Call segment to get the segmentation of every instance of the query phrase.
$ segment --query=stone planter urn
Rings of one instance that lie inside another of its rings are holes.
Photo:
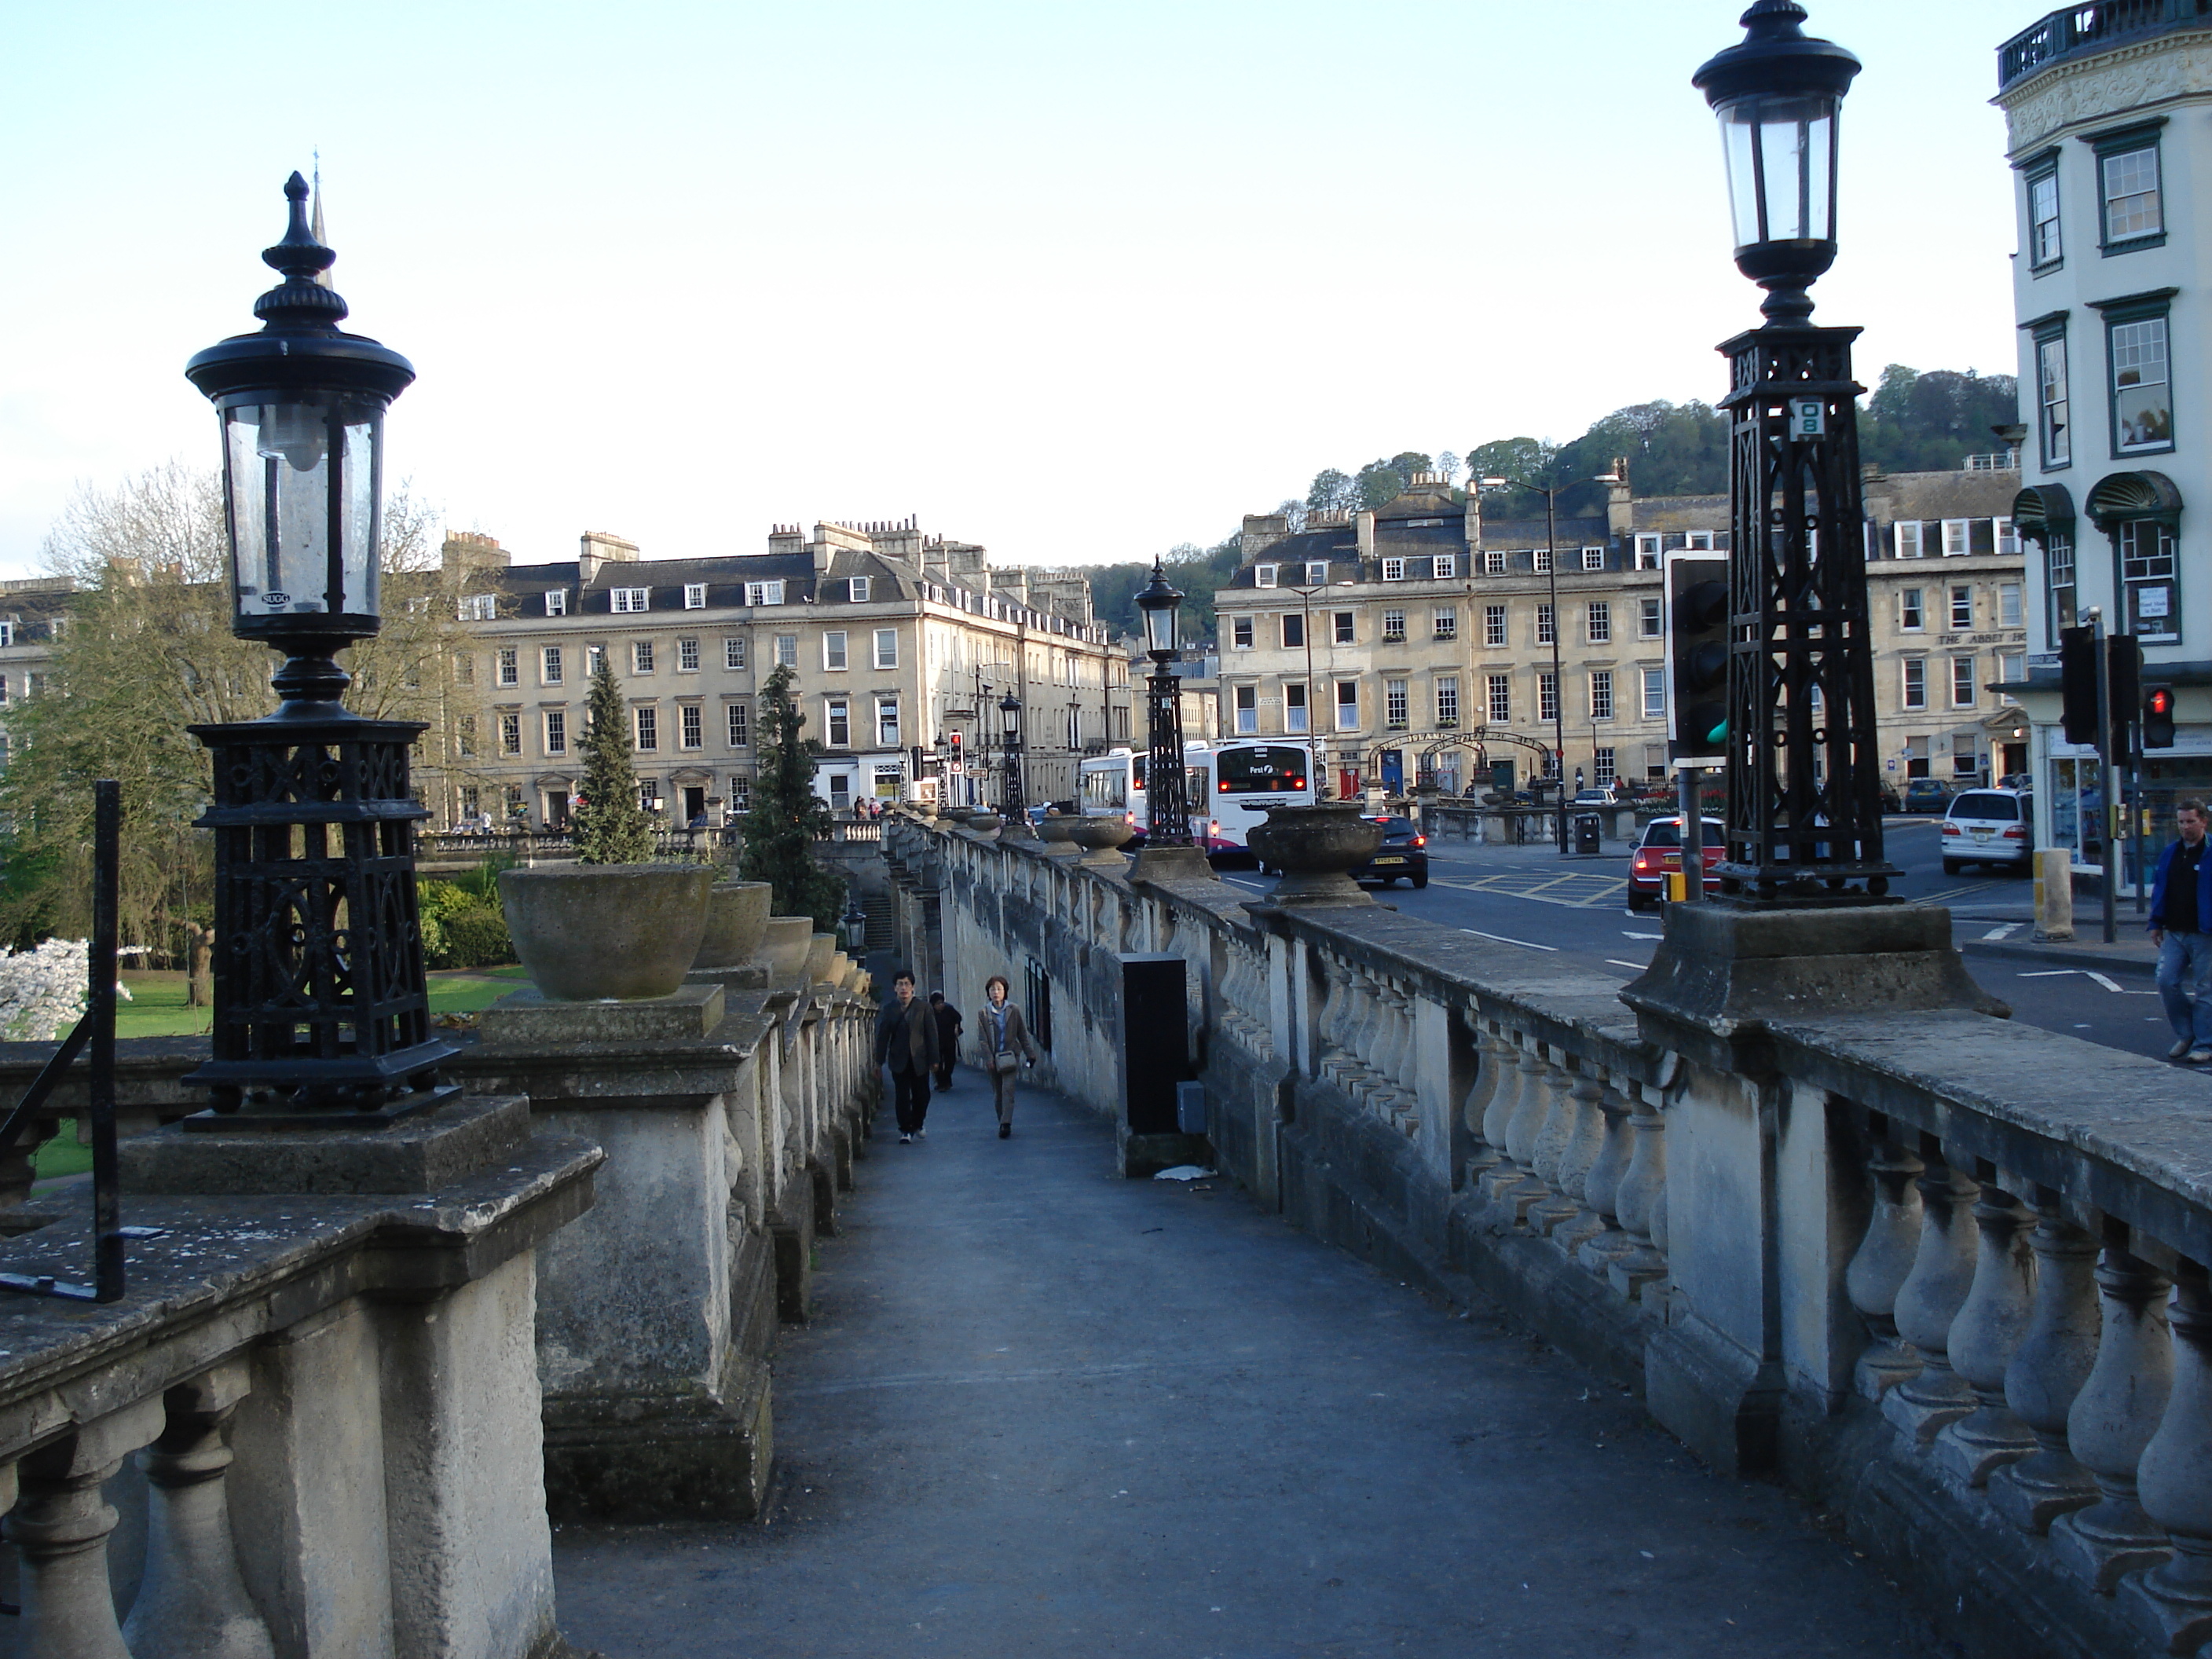
[[[1047,854],[1078,856],[1082,850],[1074,842],[1074,831],[1079,819],[1055,814],[1048,814],[1039,827],[1038,832]]]
[[[939,816],[957,824],[965,823],[975,816],[975,809],[964,805],[955,805],[944,809]]]
[[[1373,899],[1347,873],[1367,862],[1382,845],[1383,827],[1363,817],[1356,803],[1330,803],[1319,805],[1271,807],[1267,823],[1252,830],[1248,838],[1250,848],[1263,866],[1282,871],[1282,879],[1266,902],[1275,905],[1372,904]]]
[[[554,1000],[586,1001],[661,997],[680,989],[708,926],[714,868],[699,863],[649,863],[613,866],[563,865],[503,871],[498,877],[501,899],[518,957],[541,995]]]
[[[771,981],[779,981],[799,977],[805,970],[811,947],[815,925],[811,916],[770,916],[765,924],[760,956],[768,963]]]
[[[963,828],[982,834],[988,834],[1000,830],[1005,819],[994,813],[972,813],[965,821]]]
[[[772,886],[763,882],[722,882],[710,888],[706,927],[692,969],[696,971],[726,971],[748,966],[758,954],[769,913]]]
[[[1083,817],[1067,821],[1069,840],[1085,853],[1083,863],[1115,868],[1124,868],[1124,855],[1118,850],[1134,836],[1134,829],[1120,817]]]
[[[815,932],[810,936],[809,951],[805,963],[805,972],[808,983],[818,983],[827,979],[832,959],[837,954],[838,944],[837,935],[833,933]]]

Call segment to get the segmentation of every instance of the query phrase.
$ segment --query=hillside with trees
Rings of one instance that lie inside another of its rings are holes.
[[[1580,436],[1564,443],[1527,436],[1493,439],[1459,453],[1405,451],[1349,471],[1328,467],[1315,476],[1304,495],[1284,500],[1276,509],[1300,526],[1310,511],[1374,509],[1401,494],[1417,473],[1439,474],[1453,482],[1453,499],[1463,501],[1468,480],[1497,477],[1539,486],[1561,486],[1557,509],[1568,516],[1602,512],[1606,487],[1596,481],[1624,456],[1638,496],[1723,494],[1728,486],[1728,418],[1705,403],[1656,401],[1623,407],[1601,418]],[[1924,372],[1891,363],[1860,407],[1861,459],[1887,471],[1953,471],[1968,456],[2001,448],[1990,428],[2019,419],[2015,377],[1942,370]],[[1184,635],[1192,641],[1212,638],[1215,625],[1212,596],[1241,562],[1241,535],[1233,534],[1207,547],[1185,541],[1164,555],[1170,579],[1185,592]],[[1150,578],[1150,560],[1092,568],[1094,610],[1102,621],[1126,632],[1141,631],[1134,597]],[[1534,490],[1506,488],[1488,497],[1485,511],[1507,519],[1540,516],[1544,498]]]

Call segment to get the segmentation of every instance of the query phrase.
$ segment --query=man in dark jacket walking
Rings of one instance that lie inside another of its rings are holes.
[[[947,1003],[943,992],[930,993],[929,1002],[937,1029],[938,1056],[935,1070],[935,1087],[940,1092],[949,1090],[952,1083],[954,1067],[958,1055],[958,1039],[965,1028],[959,1010]]]
[[[2160,952],[2155,980],[2170,1024],[2177,1035],[2168,1057],[2195,1065],[2212,1062],[2212,872],[2202,870],[2206,845],[2207,812],[2202,800],[2183,799],[2175,806],[2179,839],[2165,849],[2157,863],[2149,908],[2149,936]]]
[[[901,1144],[910,1144],[916,1134],[922,1134],[930,1091],[929,1074],[938,1061],[937,1024],[927,1006],[917,1000],[912,972],[902,969],[893,976],[894,1000],[880,1012],[874,1033],[873,1053],[877,1066],[888,1066],[893,1080],[895,1109]]]

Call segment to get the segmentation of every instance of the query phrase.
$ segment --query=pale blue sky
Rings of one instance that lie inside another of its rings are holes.
[[[246,327],[283,217],[282,180],[319,145],[337,281],[358,328],[410,355],[422,375],[391,418],[392,465],[459,526],[490,532],[523,559],[569,558],[585,527],[625,533],[653,557],[758,550],[771,521],[904,517],[1023,562],[1127,558],[1224,534],[1330,466],[1524,433],[1565,439],[1621,404],[1719,395],[1718,340],[1756,321],[1756,293],[1730,266],[1714,123],[1687,77],[1740,32],[1727,0],[1374,0],[1358,6],[1303,0],[908,0],[908,3],[413,3],[279,12],[188,1],[68,6],[0,0],[9,94],[0,105],[1,200],[15,246],[0,274],[10,371],[0,381],[0,576],[34,571],[46,529],[79,480],[103,486],[173,457],[213,465],[213,419],[179,371],[198,348]],[[2040,13],[1995,0],[1808,0],[1813,22],[1867,64],[1844,111],[1841,261],[1816,291],[1821,321],[1862,324],[1861,380],[1889,362],[2012,373],[2010,180],[1994,93],[1996,46]]]

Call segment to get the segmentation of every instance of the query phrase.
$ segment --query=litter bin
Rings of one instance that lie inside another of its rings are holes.
[[[1599,815],[1586,813],[1574,816],[1571,825],[1573,849],[1577,854],[1596,854],[1601,851],[1601,822]]]

